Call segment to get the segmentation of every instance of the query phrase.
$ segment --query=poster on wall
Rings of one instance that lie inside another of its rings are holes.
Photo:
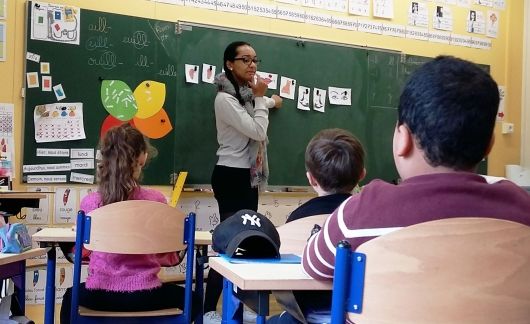
[[[412,1],[409,8],[408,17],[408,24],[412,26],[424,27],[428,27],[428,9],[427,4],[416,1]]]
[[[80,36],[79,32],[80,20],[80,9],[75,7],[70,6],[58,5],[41,2],[36,2],[32,5],[31,12],[31,39],[38,40],[79,45]]]
[[[5,61],[6,59],[6,24],[1,22],[0,23],[0,61]]]
[[[0,103],[0,176],[8,176],[15,179],[15,170],[13,158],[15,155],[14,128],[15,127],[14,120],[14,105],[10,103]]]
[[[0,19],[6,19],[7,17],[7,0],[0,0]]]

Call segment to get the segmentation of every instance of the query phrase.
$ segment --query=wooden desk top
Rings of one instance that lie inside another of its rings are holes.
[[[0,253],[0,265],[3,265],[28,259],[34,257],[43,255],[47,253],[48,249],[49,248],[35,248],[19,254],[5,253]]]
[[[32,235],[32,239],[37,242],[75,242],[76,232],[70,227],[48,227],[41,230]]]
[[[42,199],[46,198],[46,194],[38,192],[25,192],[5,191],[0,191],[0,199]]]
[[[37,242],[75,242],[76,234],[72,227],[48,227],[41,230],[32,235],[33,240]],[[210,232],[206,231],[196,231],[195,245],[210,245],[212,241],[212,236]]]
[[[265,264],[261,263],[235,264],[221,257],[209,257],[209,263],[210,267],[218,272],[233,283],[236,286],[244,290],[332,290],[332,281],[319,281],[310,277],[303,272],[301,264],[279,264],[269,263]]]
[[[211,245],[212,243],[212,233],[211,233],[208,231],[196,231],[195,234],[195,245]]]

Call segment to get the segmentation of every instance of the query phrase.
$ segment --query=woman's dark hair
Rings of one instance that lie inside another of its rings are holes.
[[[128,124],[125,124],[109,129],[100,142],[101,161],[98,166],[98,190],[101,196],[102,201],[102,205],[105,205],[121,201],[128,200],[133,192],[139,185],[139,181],[135,176],[135,170],[137,170],[137,160],[140,155],[151,151],[151,148],[147,140],[139,131]]]
[[[245,103],[240,94],[239,85],[236,80],[232,73],[232,71],[228,69],[228,67],[226,63],[227,61],[234,62],[234,58],[238,55],[238,48],[242,46],[251,46],[249,43],[241,41],[237,41],[229,44],[226,48],[224,52],[223,63],[225,74],[229,81],[231,82],[235,89],[236,97],[241,105],[244,105]]]

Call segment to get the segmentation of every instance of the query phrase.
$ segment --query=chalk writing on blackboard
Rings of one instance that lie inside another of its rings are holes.
[[[105,17],[98,17],[97,19],[97,23],[95,24],[89,24],[88,26],[88,30],[91,31],[102,33],[109,33],[112,28],[113,27],[107,26],[107,21]]]
[[[161,69],[160,70],[157,74],[161,76],[177,77],[177,70],[175,66],[171,64],[167,64],[165,68]]]
[[[178,48],[176,40],[176,32],[178,24],[169,22],[157,21],[149,21],[149,25],[155,36],[158,40],[162,46],[168,58],[172,58],[176,57],[177,49]]]
[[[110,46],[112,46],[107,37],[100,35],[97,36],[89,37],[85,43],[85,47],[88,51],[92,51],[100,49],[109,49]]]
[[[98,57],[89,57],[88,60],[88,65],[91,66],[98,66],[106,70],[110,70],[116,67],[118,65],[116,64],[121,64],[123,63],[117,63],[117,58],[115,53],[111,51],[105,51]]]
[[[152,61],[151,62],[147,55],[139,55],[137,58],[136,64],[134,64],[138,67],[149,68],[154,64]]]
[[[134,45],[132,46],[137,49],[142,49],[146,47],[149,47],[149,43],[148,38],[145,32],[143,31],[136,31],[130,36],[125,36],[122,41],[122,43]]]

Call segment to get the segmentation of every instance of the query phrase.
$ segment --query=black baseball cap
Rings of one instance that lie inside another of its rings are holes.
[[[252,210],[245,209],[237,212],[219,224],[214,230],[212,237],[212,247],[214,251],[231,257],[244,258],[280,258],[279,248],[281,244],[279,236],[275,226],[268,218],[261,214]]]

